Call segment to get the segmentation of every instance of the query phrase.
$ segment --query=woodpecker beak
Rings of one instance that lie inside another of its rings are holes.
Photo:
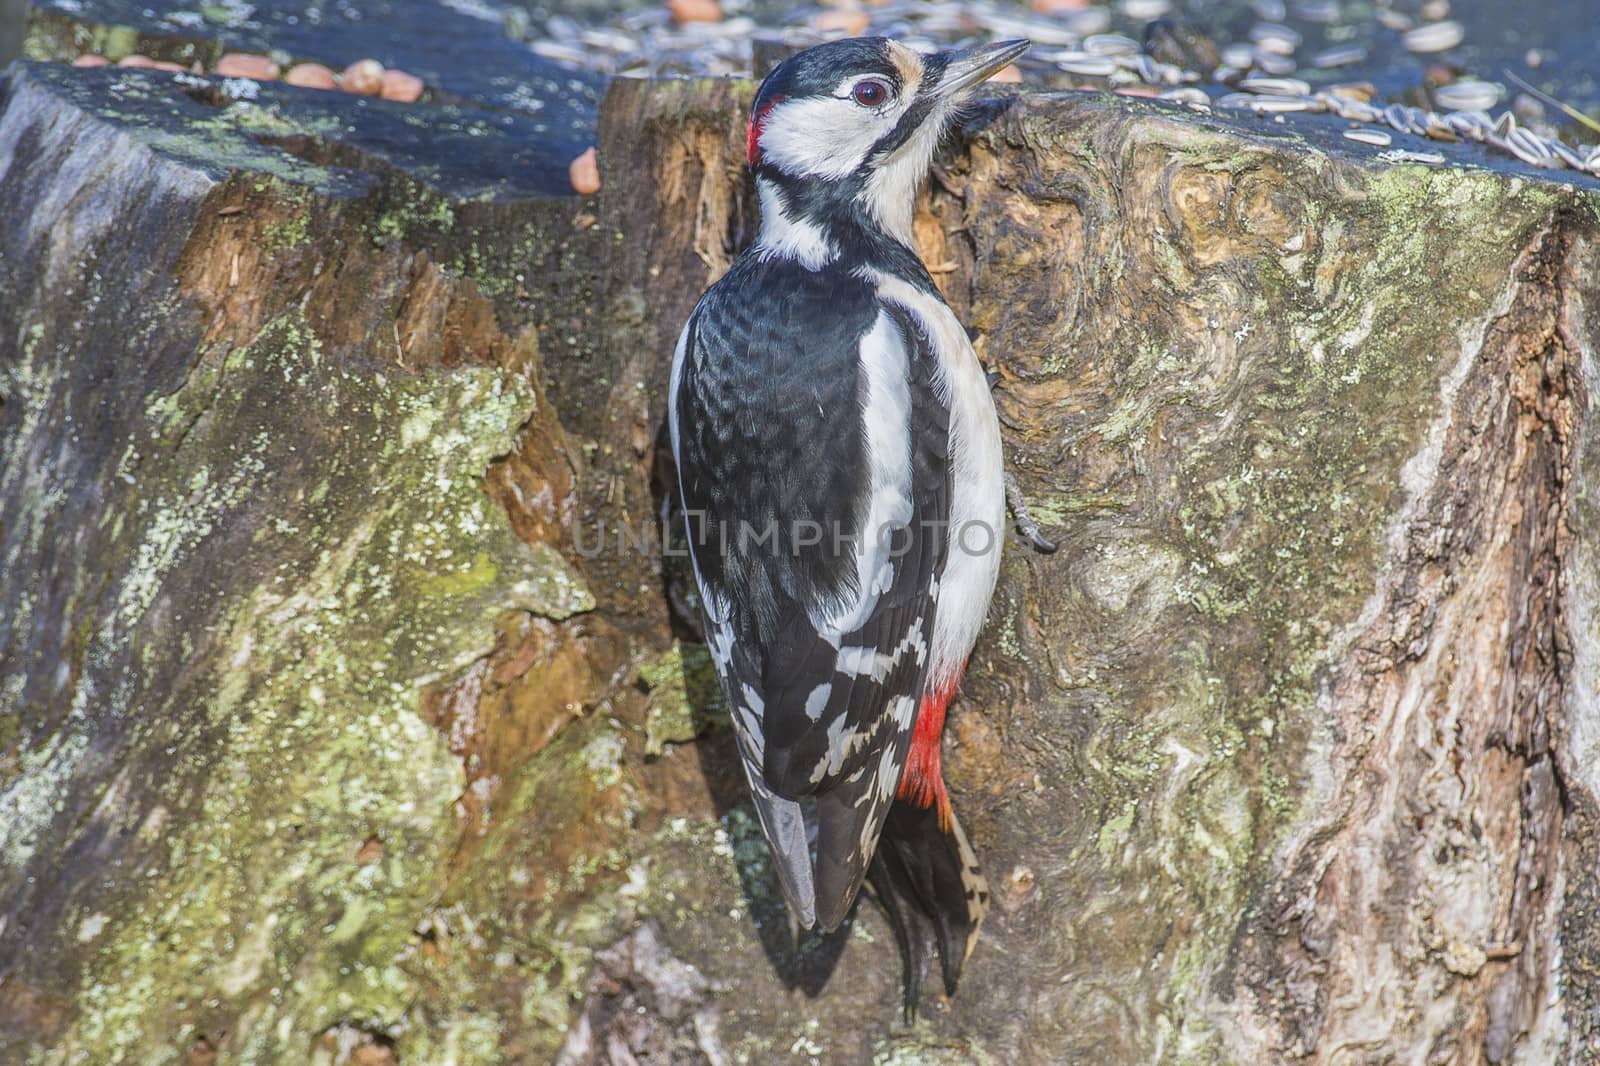
[[[987,44],[968,49],[939,53],[947,61],[935,92],[938,97],[949,98],[959,94],[964,90],[987,79],[1026,51],[1032,45],[1028,39],[1017,39]]]

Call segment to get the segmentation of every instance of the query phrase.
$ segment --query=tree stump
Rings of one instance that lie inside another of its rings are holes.
[[[0,92],[0,865],[0,1057],[27,1062],[1005,1062],[1542,1062],[1596,1058],[1597,681],[1596,452],[1586,396],[1600,334],[1600,189],[1449,148],[1446,167],[1391,162],[1315,118],[1280,124],[1105,96],[992,96],[942,156],[917,220],[920,248],[992,368],[1012,466],[1058,554],[1010,544],[995,607],[950,722],[949,777],[997,897],[959,996],[903,1024],[891,934],[867,901],[840,935],[793,940],[699,650],[670,607],[682,575],[660,540],[659,431],[672,341],[699,293],[748,240],[755,215],[740,161],[747,82],[616,82],[597,118],[603,190],[588,200],[560,188],[570,144],[523,110],[466,94],[413,108],[263,84],[241,101],[210,80],[26,61]]]

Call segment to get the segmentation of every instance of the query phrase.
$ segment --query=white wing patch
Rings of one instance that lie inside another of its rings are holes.
[[[866,270],[862,276],[876,286],[880,298],[902,307],[914,317],[933,344],[939,368],[935,386],[938,396],[950,405],[951,497],[944,572],[931,591],[939,606],[930,643],[931,661],[926,684],[930,691],[959,674],[983,626],[996,581],[1005,533],[1004,477],[999,424],[984,372],[959,321],[943,301],[896,277]]]
[[[881,653],[871,647],[847,646],[841,648],[837,661],[837,672],[854,677],[869,677],[875,682],[881,683],[898,664],[906,652],[913,652],[919,666],[925,661],[928,649],[924,634],[923,618],[919,616],[913,623],[899,645],[888,653]]]
[[[887,312],[882,312],[860,342],[861,389],[859,399],[865,438],[864,453],[870,465],[864,508],[859,512],[860,522],[855,545],[854,588],[847,588],[842,596],[815,606],[809,614],[816,630],[838,647],[844,634],[858,628],[871,616],[882,590],[892,586],[893,570],[889,535],[893,530],[908,525],[913,515],[911,453],[911,402],[909,382],[909,352],[899,328]]]
[[[816,686],[808,696],[803,710],[812,721],[819,721],[832,693],[832,683],[824,683]]]

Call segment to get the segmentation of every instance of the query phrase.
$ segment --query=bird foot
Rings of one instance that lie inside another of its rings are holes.
[[[1008,468],[1004,475],[1005,498],[1009,509],[1015,521],[1016,529],[1036,551],[1042,554],[1053,554],[1058,548],[1057,544],[1044,536],[1038,523],[1032,516],[1013,473]],[[992,391],[1003,379],[1000,371],[985,368],[985,375],[988,386]]]
[[[1044,536],[1038,523],[1031,515],[1019,486],[1012,472],[1007,470],[1004,476],[1005,495],[1008,506],[1013,516],[1017,530],[1038,553],[1045,554],[1053,554],[1059,546]]]

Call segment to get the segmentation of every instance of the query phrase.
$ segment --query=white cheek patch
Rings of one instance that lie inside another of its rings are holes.
[[[917,186],[929,170],[934,152],[955,111],[949,103],[939,103],[903,146],[873,171],[860,195],[861,202],[885,230],[910,247],[912,240],[912,217]]]
[[[842,82],[835,95],[786,101],[773,108],[766,119],[760,141],[762,160],[791,175],[839,179],[859,169],[878,140],[892,130],[912,97],[903,94],[890,105],[876,110],[857,105],[848,95],[859,77]]]

